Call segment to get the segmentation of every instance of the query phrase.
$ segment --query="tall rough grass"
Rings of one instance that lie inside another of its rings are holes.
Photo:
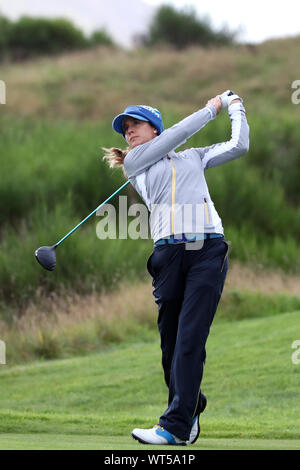
[[[245,98],[248,109],[257,113],[272,110],[275,120],[278,111],[284,106],[291,106],[291,83],[300,76],[299,53],[300,36],[293,38],[270,41],[250,47],[244,45],[216,48],[192,47],[182,51],[161,47],[155,50],[141,49],[134,51],[111,50],[103,47],[90,51],[67,54],[52,59],[46,57],[26,64],[12,66],[4,64],[1,70],[1,77],[9,86],[10,110],[17,115],[57,118],[57,117],[95,119],[111,116],[132,103],[146,103],[158,106],[164,111],[176,108],[182,114],[191,113],[195,108],[204,106],[207,99],[231,87]],[[296,107],[291,107],[291,114],[300,116]]]
[[[15,318],[12,325],[0,320],[1,335],[7,346],[7,361],[9,365],[31,360],[60,358],[88,353],[130,341],[152,341],[158,338],[157,321],[157,310],[152,293],[151,282],[132,281],[126,281],[115,287],[114,292],[96,293],[84,296],[72,291],[62,291],[47,297],[41,295],[33,301],[29,302],[21,317]],[[271,316],[300,309],[300,296],[291,294],[281,282],[294,282],[293,277],[273,275],[272,286],[263,286],[264,274],[258,275],[256,280],[260,286],[250,284],[247,271],[236,262],[232,272],[230,271],[214,322]],[[239,288],[234,287],[239,276]]]

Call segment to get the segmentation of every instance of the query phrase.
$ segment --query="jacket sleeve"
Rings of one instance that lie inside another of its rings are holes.
[[[249,151],[249,127],[247,121],[245,108],[242,103],[234,103],[228,107],[228,113],[231,120],[232,126],[231,138],[228,142],[219,143],[206,147],[195,149],[200,155],[204,170],[223,164],[240,157]]]
[[[208,106],[189,116],[173,126],[164,131],[158,136],[146,143],[138,146],[129,151],[124,160],[124,167],[127,177],[130,178],[134,177],[141,173],[168,154],[172,150],[174,150],[184,143],[190,137],[201,129],[210,121],[216,117],[216,109],[212,106]]]

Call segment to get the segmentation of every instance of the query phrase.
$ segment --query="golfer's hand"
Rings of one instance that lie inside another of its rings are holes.
[[[220,97],[218,96],[215,97],[211,99],[207,102],[206,106],[211,105],[209,106],[214,106],[216,110],[216,113],[219,114],[222,108],[222,102]]]
[[[222,104],[222,109],[228,109],[229,106],[234,103],[243,103],[243,100],[237,95],[236,95],[234,91],[230,90],[227,90],[220,95],[219,94]]]
[[[236,99],[234,100],[229,104],[237,103],[241,103],[241,100],[240,99]]]

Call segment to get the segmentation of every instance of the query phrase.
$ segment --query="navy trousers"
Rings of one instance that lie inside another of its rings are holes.
[[[153,294],[158,307],[158,326],[161,338],[162,362],[164,373],[165,381],[169,389],[168,407],[160,418],[159,424],[177,437],[184,440],[189,439],[193,419],[199,412],[200,390],[206,353],[205,347],[209,332],[222,292],[228,268],[228,252],[229,244],[224,237],[202,241],[202,249],[187,249],[185,243],[179,244],[155,246],[153,252],[147,261],[147,269],[153,279]],[[189,248],[194,244],[188,243]]]

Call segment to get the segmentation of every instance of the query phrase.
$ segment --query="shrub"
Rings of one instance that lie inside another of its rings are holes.
[[[61,52],[90,47],[97,45],[113,46],[114,44],[108,33],[103,30],[98,30],[93,33],[90,38],[85,37],[81,30],[75,27],[70,20],[59,18],[54,19],[42,18],[33,18],[24,16],[15,22],[12,22],[3,16],[0,16],[0,60],[6,57],[15,60],[20,60],[43,54],[56,54]]]
[[[114,43],[112,39],[106,31],[102,29],[101,29],[93,32],[90,38],[90,45],[93,46],[101,45],[108,46],[114,46]]]
[[[7,48],[9,44],[11,33],[12,24],[10,20],[5,17],[0,15],[0,59],[4,58],[6,54]]]
[[[9,45],[14,58],[25,58],[29,56],[40,54],[49,54],[58,53],[67,50],[77,49],[88,46],[88,42],[81,31],[74,26],[70,21],[63,19],[32,18],[24,16],[12,25]]]
[[[144,40],[146,45],[152,46],[162,43],[168,44],[180,49],[192,45],[220,45],[229,44],[233,42],[235,34],[225,30],[219,31],[214,31],[208,19],[198,19],[195,9],[192,7],[185,8],[182,10],[177,10],[167,4],[159,8],[150,27],[148,35]]]

